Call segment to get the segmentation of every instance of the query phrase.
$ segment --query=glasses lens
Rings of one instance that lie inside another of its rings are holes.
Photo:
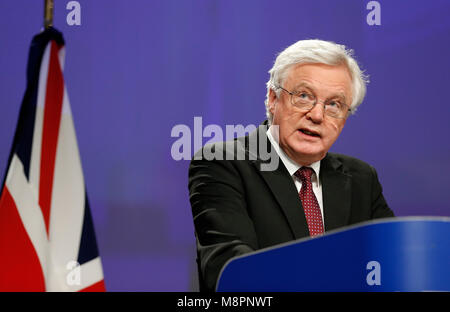
[[[302,90],[299,91],[292,95],[292,100],[294,105],[301,109],[309,110],[310,109],[314,106],[315,100],[315,96],[310,93],[306,91]]]
[[[330,101],[325,104],[325,114],[332,117],[339,118],[343,118],[345,115],[347,111],[347,106],[340,101],[334,100]]]

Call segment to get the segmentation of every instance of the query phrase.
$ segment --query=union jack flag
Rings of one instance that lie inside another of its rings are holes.
[[[63,70],[65,54],[64,41],[62,34],[53,28],[49,28],[34,37],[30,49],[27,70],[27,86],[22,105],[0,197],[0,291],[105,291],[102,266],[98,251],[92,218],[86,193],[81,164],[67,91],[64,83]]]

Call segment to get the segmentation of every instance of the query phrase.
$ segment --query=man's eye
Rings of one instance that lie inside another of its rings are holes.
[[[311,95],[306,92],[300,92],[298,95],[301,99],[306,100],[311,99]]]
[[[343,106],[342,105],[339,101],[333,101],[335,100],[331,101],[328,104],[329,107],[335,109],[339,109]]]

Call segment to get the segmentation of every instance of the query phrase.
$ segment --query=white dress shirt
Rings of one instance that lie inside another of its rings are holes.
[[[278,141],[274,137],[271,130],[273,126],[271,126],[266,133],[272,145],[286,168],[291,176],[297,189],[297,192],[300,192],[302,182],[294,175],[302,166],[298,164],[289,157],[280,147]],[[322,186],[319,179],[320,169],[320,161],[316,162],[312,163],[309,167],[313,169],[314,173],[312,175],[311,179],[312,183],[313,191],[316,197],[321,211],[322,219],[323,224],[325,229],[323,207],[322,190]]]

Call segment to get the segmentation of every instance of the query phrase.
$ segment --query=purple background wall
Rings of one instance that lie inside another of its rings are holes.
[[[450,2],[446,0],[415,1],[381,0],[381,26],[368,26],[366,22],[368,0],[253,1],[213,0],[202,1],[160,0],[145,1],[81,0],[81,26],[67,26],[66,19],[68,1],[56,0],[55,25],[66,37],[66,54],[65,77],[73,112],[83,167],[103,263],[107,289],[113,291],[196,291],[195,245],[187,187],[188,161],[174,161],[171,157],[171,128],[178,123],[193,126],[194,116],[202,116],[204,126],[208,124],[258,124],[265,119],[265,83],[277,52],[299,39],[319,38],[345,44],[354,49],[358,60],[370,76],[367,97],[355,116],[351,118],[332,150],[361,158],[376,167],[388,202],[397,215],[449,215],[450,191],[450,104],[448,95],[450,83]],[[27,55],[32,36],[39,32],[42,23],[43,1],[16,0],[0,2],[0,173],[3,177],[25,86],[25,72]]]

